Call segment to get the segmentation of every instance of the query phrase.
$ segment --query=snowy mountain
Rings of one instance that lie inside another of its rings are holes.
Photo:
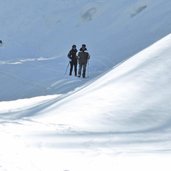
[[[171,48],[170,1],[152,0],[137,1],[135,0],[127,1],[79,0],[53,0],[49,1],[45,0],[31,2],[27,0],[7,1],[1,3],[0,9],[1,37],[3,45],[0,49],[0,72],[1,76],[0,95],[0,170],[7,171],[83,171],[105,170],[110,171],[140,170],[170,171],[171,127],[171,103],[170,73],[171,61]],[[78,49],[82,43],[86,43],[91,56],[86,80],[65,74],[68,61],[66,56],[72,44],[77,44]]]
[[[168,36],[146,49],[131,58],[97,79],[75,91],[74,92],[62,95],[39,97],[28,99],[0,103],[0,117],[1,121],[0,128],[0,135],[2,138],[0,145],[0,158],[2,170],[37,170],[46,171],[50,169],[51,171],[62,170],[106,170],[116,170],[123,171],[130,167],[134,171],[141,166],[142,170],[163,170],[163,164],[166,171],[170,171],[170,151],[171,145],[170,128],[170,105],[170,86],[170,76],[171,58],[170,60],[171,51],[170,47],[171,41],[171,35]],[[159,160],[161,162],[155,163]]]
[[[37,0],[33,2],[26,0],[11,1],[7,0],[1,3],[0,12],[0,38],[4,43],[0,50],[1,81],[0,90],[0,100],[10,100],[37,96],[42,95],[68,92],[81,84],[86,83],[75,80],[69,80],[64,75],[68,63],[67,54],[72,44],[77,44],[78,48],[85,42],[91,55],[90,68],[90,78],[95,77],[110,69],[115,65],[137,53],[163,37],[170,33],[171,28],[170,21],[170,1],[154,0],[145,0],[141,1],[133,0],[129,1],[119,0],[114,1],[112,0],[105,1],[101,0],[75,0],[71,1],[67,0]],[[65,91],[63,88],[65,85]]]

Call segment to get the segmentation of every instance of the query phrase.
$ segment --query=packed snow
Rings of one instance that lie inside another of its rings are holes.
[[[170,75],[171,61],[171,28],[170,21],[171,17],[170,0],[145,0],[141,1],[133,0],[127,2],[120,0],[113,1],[93,0],[75,0],[71,1],[67,0],[38,0],[33,2],[20,0],[16,2],[7,0],[2,2],[0,9],[1,38],[4,44],[0,48],[0,126],[0,171],[92,171],[96,170],[103,171],[149,170],[164,171],[170,171],[171,127],[171,87]],[[91,56],[88,67],[87,78],[83,79],[68,75],[68,63],[67,54],[73,43],[77,44],[78,50],[82,43],[86,43]]]

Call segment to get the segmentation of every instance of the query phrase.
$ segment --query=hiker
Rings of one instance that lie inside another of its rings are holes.
[[[85,44],[82,44],[82,48],[81,46],[80,51],[78,54],[79,69],[78,73],[78,77],[80,77],[82,73],[82,77],[85,78],[86,74],[86,71],[87,63],[90,58],[90,56],[88,52],[87,51],[86,53],[87,49]]]
[[[77,56],[77,52],[76,45],[72,45],[72,49],[70,50],[68,54],[68,58],[70,59],[70,70],[69,75],[71,76],[72,75],[73,67],[74,67],[75,76],[77,76],[77,58],[78,60]]]

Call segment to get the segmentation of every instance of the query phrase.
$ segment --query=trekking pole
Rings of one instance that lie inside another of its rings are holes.
[[[65,75],[66,75],[68,68],[70,63],[69,62],[66,68],[66,70],[64,74]]]

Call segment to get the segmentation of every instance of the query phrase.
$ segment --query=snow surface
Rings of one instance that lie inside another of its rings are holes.
[[[170,171],[171,127],[171,98],[170,82],[171,54],[171,27],[170,23],[171,13],[170,0],[145,0],[141,1],[133,0],[129,1],[119,0],[113,1],[93,0],[71,0],[38,0],[31,2],[27,0],[10,1],[6,0],[1,3],[0,11],[1,37],[4,43],[0,50],[0,101],[0,171],[84,171],[105,170],[110,171],[143,170]],[[69,77],[65,72],[68,61],[66,54],[73,43],[79,46],[85,42],[91,55],[88,75],[88,79],[80,79],[73,76]]]

